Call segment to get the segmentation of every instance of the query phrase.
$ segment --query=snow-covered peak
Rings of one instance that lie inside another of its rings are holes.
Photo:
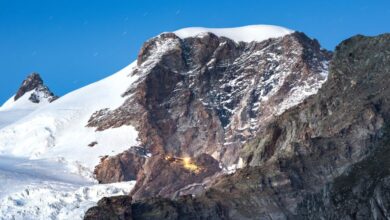
[[[19,99],[21,97],[27,92],[35,89],[40,87],[44,85],[42,79],[38,73],[33,73],[29,75],[28,75],[26,79],[22,82],[22,84],[16,94],[14,98],[15,101]]]
[[[249,42],[256,41],[258,42],[266,40],[270,38],[276,38],[284,36],[292,33],[295,31],[283,27],[271,25],[250,25],[246,26],[231,28],[212,28],[196,27],[192,27],[180,29],[174,32],[178,37],[183,38],[194,37],[199,35],[203,33],[207,33],[209,32],[214,34],[220,37],[226,37],[238,42],[242,41],[243,42]]]
[[[0,111],[15,109],[35,109],[53,101],[57,98],[49,89],[44,83],[42,79],[38,73],[33,73],[29,75],[22,83],[16,94],[9,99],[0,107]]]
[[[49,89],[44,83],[42,79],[38,73],[31,73],[22,83],[22,84],[14,97],[14,100],[17,101],[20,97],[24,96],[27,92],[34,91],[29,98],[31,102],[36,103],[38,103],[44,100],[44,99],[50,102],[54,101],[57,98]]]
[[[28,115],[34,111],[48,104],[57,99],[57,95],[56,97],[43,82],[40,76],[36,73],[32,73],[23,81],[20,87],[17,92],[2,105],[0,105],[0,129],[9,125],[15,122]]]

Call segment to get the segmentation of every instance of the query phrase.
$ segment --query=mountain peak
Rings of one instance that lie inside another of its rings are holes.
[[[21,97],[27,92],[31,91],[41,86],[43,86],[43,81],[39,74],[35,72],[34,72],[27,76],[27,77],[22,83],[14,98],[15,101],[19,99]]]
[[[33,92],[29,98],[30,101],[34,103],[38,103],[41,101],[40,98],[42,95],[44,98],[48,98],[48,101],[51,102],[55,100],[57,98],[49,89],[44,83],[39,73],[33,72],[33,73],[29,74],[25,80],[22,83],[20,87],[14,97],[14,101],[18,101],[17,100],[28,92],[35,90],[35,92]]]

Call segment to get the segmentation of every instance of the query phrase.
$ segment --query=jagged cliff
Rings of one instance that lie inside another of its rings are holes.
[[[172,33],[164,33],[146,42],[140,51],[136,66],[131,74],[139,78],[123,95],[127,99],[123,105],[114,110],[101,109],[90,118],[88,126],[94,127],[99,131],[124,125],[133,125],[139,133],[140,145],[150,157],[145,160],[134,160],[140,170],[132,170],[133,175],[127,175],[125,168],[119,164],[128,164],[127,158],[132,158],[136,155],[125,152],[128,156],[105,157],[95,171],[97,179],[103,183],[130,179],[114,177],[133,176],[137,174],[137,185],[132,193],[134,198],[157,195],[171,197],[175,194],[172,189],[179,189],[193,183],[202,183],[204,178],[217,173],[208,173],[208,175],[195,178],[192,182],[179,181],[181,178],[167,180],[150,177],[154,170],[163,170],[162,163],[155,162],[165,155],[197,157],[202,154],[210,155],[214,161],[209,164],[220,163],[221,169],[231,172],[242,164],[239,154],[241,147],[274,118],[316,92],[327,78],[327,69],[331,53],[322,49],[316,40],[312,40],[302,33],[296,32],[277,38],[272,38],[259,42],[239,42],[210,33],[204,33],[183,39]],[[150,188],[153,184],[154,193],[150,194]],[[106,166],[103,164],[110,164],[116,167]]]
[[[357,36],[344,41],[337,47],[330,66],[328,79],[317,94],[309,97],[297,106],[268,118],[267,123],[259,124],[260,129],[249,132],[254,138],[246,136],[238,129],[232,130],[232,125],[248,117],[258,119],[258,116],[253,117],[244,110],[239,114],[240,120],[234,120],[234,116],[227,114],[216,114],[224,132],[222,137],[232,137],[236,135],[249,140],[240,151],[240,146],[235,147],[246,166],[232,174],[215,177],[208,184],[207,191],[195,197],[185,196],[172,200],[161,198],[149,198],[132,201],[131,196],[104,199],[86,213],[85,219],[99,219],[103,217],[114,219],[388,219],[390,210],[388,197],[389,193],[389,172],[390,166],[388,162],[389,150],[390,90],[388,86],[390,82],[390,34],[375,37]],[[176,133],[176,129],[156,126],[169,133],[163,133],[153,130],[160,139],[162,152],[176,152],[170,141],[158,135]],[[303,37],[300,33],[266,41],[286,41],[290,38]],[[162,118],[169,119],[164,111],[169,106],[150,104],[163,112]],[[181,76],[171,78],[167,75],[157,79],[178,82]],[[171,100],[170,93],[162,93],[159,100]],[[228,155],[225,151],[221,156],[221,161],[230,161]],[[177,49],[169,53],[181,57],[181,50]],[[253,109],[250,103],[246,102],[242,109]],[[150,150],[155,153],[158,145],[151,144]],[[212,153],[214,149],[207,147],[203,152]],[[176,60],[175,64],[179,70],[182,64]],[[213,101],[207,102],[207,106],[213,106]],[[164,83],[150,87],[170,85]],[[160,69],[155,74],[163,74]],[[260,79],[255,85],[262,84]],[[237,99],[244,100],[245,95]],[[279,98],[279,102],[270,103],[284,103]],[[215,110],[223,109],[223,105]],[[209,118],[206,122],[213,123]],[[176,87],[170,87],[172,92]],[[147,88],[148,83],[142,85]],[[292,48],[290,43],[287,48]],[[209,79],[216,75],[212,74]]]

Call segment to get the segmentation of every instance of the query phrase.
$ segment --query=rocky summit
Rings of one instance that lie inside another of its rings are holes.
[[[103,109],[94,113],[87,125],[102,131],[109,128],[130,124],[138,129],[142,152],[135,151],[104,158],[95,171],[100,182],[109,182],[134,178],[136,172],[137,185],[129,196],[105,198],[87,212],[84,219],[389,219],[390,167],[388,160],[390,149],[389,133],[390,114],[390,34],[374,37],[356,36],[342,42],[333,54],[322,49],[316,40],[312,40],[302,33],[295,32],[284,36],[259,42],[238,42],[208,33],[182,39],[172,33],[165,33],[146,42],[140,52],[137,63],[131,74],[138,75],[137,81],[122,96],[127,98],[123,105],[114,110]],[[122,164],[137,168],[129,171]],[[185,157],[190,157],[189,167]]]
[[[28,93],[29,97],[28,98],[31,102],[35,103],[39,103],[43,100],[48,100],[46,101],[51,102],[57,99],[58,97],[54,95],[44,83],[42,79],[38,73],[31,73],[22,83],[20,87],[16,93],[14,97],[15,102],[20,98],[27,93]]]

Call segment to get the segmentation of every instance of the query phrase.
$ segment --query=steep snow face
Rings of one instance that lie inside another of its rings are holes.
[[[198,36],[204,33],[212,33],[220,37],[224,37],[229,38],[237,42],[250,42],[255,41],[260,42],[266,40],[270,38],[276,38],[284,36],[293,33],[294,31],[283,27],[270,25],[250,25],[248,26],[239,27],[231,28],[213,28],[195,27],[185,28],[178,30],[174,32],[177,36],[183,39],[185,38]]]
[[[124,126],[99,132],[92,128],[87,128],[86,125],[91,115],[96,111],[102,109],[112,109],[116,108],[122,104],[125,99],[120,95],[138,78],[135,76],[129,76],[135,64],[131,64],[117,73],[107,78],[70,93],[47,105],[45,105],[31,113],[22,119],[8,126],[0,131],[0,154],[34,159],[47,158],[54,158],[68,164],[72,171],[89,176],[94,167],[99,163],[99,157],[107,155],[114,155],[122,152],[132,146],[137,145],[137,133],[133,126]],[[26,94],[16,101],[22,106],[27,106],[23,97],[27,95]],[[13,114],[11,110],[17,106],[13,105],[8,114]]]

